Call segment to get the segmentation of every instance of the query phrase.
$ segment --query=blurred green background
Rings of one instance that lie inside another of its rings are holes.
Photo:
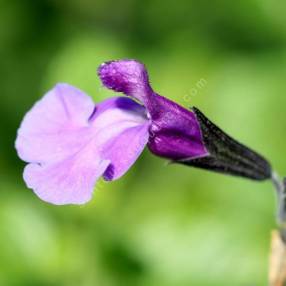
[[[257,0],[180,1],[138,0],[113,1],[109,0],[0,0],[0,120],[1,124],[0,147],[0,285],[81,286],[144,286],[267,285],[268,258],[271,229],[275,228],[275,197],[270,183],[258,183],[177,165],[167,165],[165,160],[153,156],[146,150],[129,172],[119,181],[108,183],[100,182],[91,202],[84,207],[70,206],[57,207],[42,202],[23,184],[22,171],[25,164],[17,158],[14,146],[16,131],[25,113],[37,99],[58,82],[70,83],[91,94],[96,102],[114,94],[102,88],[95,72],[98,65],[107,59],[136,58],[147,65],[153,87],[159,93],[186,106],[197,106],[227,132],[266,156],[282,174],[286,175],[285,139],[286,119],[286,40],[285,1]]]

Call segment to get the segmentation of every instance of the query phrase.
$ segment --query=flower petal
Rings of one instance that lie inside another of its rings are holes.
[[[164,157],[173,160],[189,158],[196,158],[208,155],[208,152],[204,144],[199,124],[194,113],[163,97],[155,93],[149,85],[148,76],[147,72],[143,64],[134,60],[121,60],[103,63],[99,68],[98,73],[102,82],[107,88],[124,93],[141,101],[145,106],[152,123],[150,130],[150,139],[148,143],[149,149],[156,155]]]
[[[29,164],[25,167],[24,174],[24,179],[28,187],[32,189],[36,193],[38,197],[47,202],[58,205],[69,204],[83,204],[87,202],[91,199],[95,183],[99,178],[103,174],[110,162],[106,160],[100,160],[98,154],[92,154],[90,147],[87,152],[81,152],[67,159],[51,165],[42,165],[34,163]]]
[[[90,200],[96,180],[103,175],[108,180],[117,179],[127,171],[138,157],[144,148],[148,140],[148,134],[149,122],[146,116],[145,108],[128,98],[111,98],[95,106],[90,98],[82,92],[75,88],[62,83],[49,92],[27,113],[19,130],[16,145],[19,156],[24,160],[30,163],[24,170],[24,179],[28,187],[33,189],[36,194],[43,200],[55,204],[82,204]]]
[[[111,162],[106,173],[104,175],[105,180],[115,180],[122,176],[131,166],[136,160],[143,150],[148,141],[149,135],[148,131],[149,129],[150,123],[146,116],[146,111],[144,107],[138,104],[129,98],[120,97],[113,99],[109,99],[101,103],[98,107],[97,111],[92,119],[93,123],[93,129],[96,130],[96,143],[100,148],[102,158]]]
[[[156,94],[153,94],[153,101],[155,104],[148,109],[152,118],[152,125],[150,129],[150,138],[148,144],[150,151],[156,155],[173,160],[184,159],[189,158],[187,159],[202,157],[208,155],[208,151],[204,143],[200,126],[195,114],[194,113],[163,97]]]
[[[95,106],[91,98],[76,88],[66,84],[58,84],[33,106],[33,108],[26,114],[18,131],[18,135],[16,141],[16,147],[19,157],[25,161],[30,162],[55,162],[60,160],[75,152],[84,146],[90,139],[90,133],[86,132],[89,126],[88,118],[92,113]]]
[[[144,124],[127,129],[123,132],[117,137],[109,141],[105,146],[103,153],[103,157],[111,161],[111,163],[108,168],[104,174],[104,178],[107,180],[113,180],[117,179],[123,175],[133,164],[137,159],[143,150],[148,141],[149,136],[148,132],[149,126],[149,122]]]
[[[148,79],[148,75],[146,70],[143,64],[137,61],[133,60],[129,60],[125,59],[127,60],[112,61],[104,63],[100,66],[98,70],[98,74],[104,86],[117,92],[122,92],[127,95],[132,96],[140,101],[145,104],[148,99],[148,94],[152,91]]]

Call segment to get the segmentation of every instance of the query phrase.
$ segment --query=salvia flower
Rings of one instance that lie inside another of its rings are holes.
[[[91,199],[95,183],[101,176],[108,181],[117,179],[124,175],[137,159],[147,144],[152,153],[178,163],[204,168],[224,173],[246,177],[258,180],[271,178],[271,168],[268,162],[262,157],[231,138],[212,123],[197,109],[188,110],[154,92],[149,84],[148,75],[144,65],[134,60],[120,60],[103,63],[98,70],[98,74],[104,86],[117,92],[121,92],[129,97],[116,97],[107,99],[99,104],[95,104],[90,97],[78,89],[67,84],[58,84],[33,106],[31,110],[26,114],[18,131],[16,142],[16,147],[19,157],[28,163],[24,170],[24,179],[28,187],[32,189],[42,200],[55,204],[83,204]]]

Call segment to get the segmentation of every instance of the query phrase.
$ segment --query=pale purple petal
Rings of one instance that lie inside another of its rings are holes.
[[[101,103],[98,107],[97,111],[92,119],[92,125],[94,130],[97,130],[96,137],[96,143],[101,151],[101,156],[102,158],[111,162],[104,176],[105,180],[115,180],[122,176],[132,165],[140,155],[148,141],[149,135],[148,131],[149,129],[150,123],[146,116],[146,109],[129,98],[120,97],[115,99],[109,99]]]
[[[103,157],[111,161],[112,162],[104,174],[104,178],[107,180],[113,180],[117,179],[123,175],[133,164],[137,159],[143,150],[148,141],[149,135],[148,133],[149,125],[148,121],[147,123],[127,129],[120,134],[120,136],[110,140],[105,146],[103,153]]]
[[[148,134],[149,122],[146,117],[145,108],[128,98],[111,98],[95,106],[89,97],[75,88],[62,83],[46,94],[26,115],[18,132],[16,143],[16,148],[20,157],[30,163],[24,170],[24,179],[28,187],[33,189],[38,196],[45,201],[55,204],[82,204],[90,200],[96,180],[102,175],[109,180],[122,176],[131,166],[140,154],[148,140]]]
[[[24,174],[24,179],[28,187],[32,189],[36,193],[38,197],[47,202],[58,205],[69,204],[83,204],[87,202],[91,199],[95,183],[105,171],[110,163],[108,160],[100,160],[99,156],[96,152],[92,153],[92,148],[88,149],[80,152],[71,157],[57,163],[50,165],[42,165],[34,163],[29,164],[25,167]]]
[[[84,146],[90,139],[90,133],[86,132],[89,127],[88,118],[93,111],[95,106],[91,98],[76,88],[67,84],[58,84],[33,106],[33,107],[25,116],[18,131],[16,142],[16,147],[19,157],[26,162],[56,162],[75,152]]]

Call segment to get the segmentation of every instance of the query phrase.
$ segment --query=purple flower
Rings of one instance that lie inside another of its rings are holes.
[[[148,141],[149,148],[160,155],[173,159],[203,156],[207,153],[202,141],[199,126],[193,113],[186,110],[174,103],[154,93],[149,85],[147,73],[142,64],[132,60],[104,63],[99,67],[99,75],[104,85],[116,91],[123,92],[133,98],[117,97],[108,99],[98,104],[94,104],[91,98],[81,91],[67,84],[58,84],[33,106],[24,118],[17,135],[16,148],[20,158],[29,163],[24,169],[24,179],[28,187],[32,189],[42,200],[55,204],[83,204],[91,199],[94,186],[99,177],[103,176],[105,180],[114,180],[119,178],[131,167],[143,150]],[[175,131],[170,134],[169,127]]]
[[[240,150],[237,146],[242,146],[229,137],[225,140],[224,133],[220,130],[208,120],[196,109],[190,111],[167,99],[155,93],[149,84],[147,72],[142,64],[134,60],[121,60],[104,63],[99,67],[98,74],[104,86],[117,92],[121,92],[130,97],[116,97],[108,99],[98,104],[94,104],[91,98],[81,91],[67,84],[58,84],[33,106],[24,118],[17,135],[16,146],[19,157],[28,163],[24,170],[24,179],[27,185],[44,201],[59,205],[66,204],[83,204],[91,199],[95,183],[101,176],[108,181],[117,179],[126,173],[139,156],[147,144],[152,153],[179,163],[262,180],[268,176],[268,166],[263,159],[257,154],[243,146]],[[245,155],[246,159],[236,154],[238,150]],[[235,158],[235,164],[231,164],[230,158]],[[259,161],[258,168],[255,163],[258,157]],[[220,135],[224,140],[219,140]]]

